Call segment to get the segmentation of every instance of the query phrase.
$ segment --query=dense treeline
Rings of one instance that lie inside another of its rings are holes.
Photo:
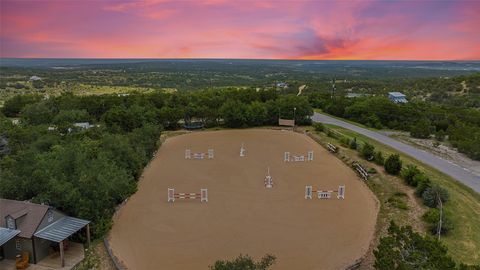
[[[384,128],[409,131],[413,137],[422,138],[427,138],[434,136],[437,140],[442,141],[447,138],[449,142],[461,152],[474,159],[480,160],[480,112],[478,109],[455,106],[441,105],[420,101],[413,101],[406,104],[396,104],[392,102],[385,97],[341,98],[330,99],[329,95],[321,94],[316,93],[309,96],[310,103],[315,107],[321,108],[326,112],[336,116],[348,119],[375,128]]]
[[[164,129],[176,129],[180,122],[200,121],[207,126],[225,125],[231,127],[246,127],[277,123],[278,117],[293,118],[293,108],[296,108],[296,122],[309,124],[309,117],[313,112],[307,98],[287,95],[279,96],[272,90],[258,91],[254,89],[241,90],[223,90],[168,94],[162,93],[146,94],[88,96],[63,95],[55,98],[43,99],[37,96],[18,96],[6,102],[0,115],[0,125],[1,149],[9,151],[0,151],[0,196],[13,199],[47,203],[71,215],[92,220],[95,235],[100,236],[109,229],[112,215],[116,206],[136,191],[136,181],[158,146],[160,132]],[[14,124],[4,115],[20,117],[20,124]],[[92,125],[87,128],[73,125],[80,122],[88,122]]]

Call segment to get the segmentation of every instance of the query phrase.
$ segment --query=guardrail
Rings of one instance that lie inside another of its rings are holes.
[[[359,174],[365,181],[368,180],[369,175],[368,173],[362,165],[357,162],[354,162],[353,165],[355,169]]]

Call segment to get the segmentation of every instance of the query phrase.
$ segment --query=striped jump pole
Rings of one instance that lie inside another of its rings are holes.
[[[202,189],[201,188],[200,193],[175,193],[175,192],[174,188],[168,188],[168,201],[166,202],[175,202],[175,199],[200,199],[201,202],[208,202],[208,189]]]

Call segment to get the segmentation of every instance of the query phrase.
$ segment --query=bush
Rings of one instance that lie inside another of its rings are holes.
[[[366,143],[362,146],[361,151],[361,156],[365,159],[370,161],[374,159],[375,150],[374,146],[368,143]]]
[[[214,265],[209,267],[209,269],[214,270],[264,270],[269,269],[271,265],[275,264],[276,257],[268,254],[262,258],[259,262],[256,262],[249,256],[240,255],[240,256],[231,261],[224,261],[222,260],[216,261]]]
[[[402,162],[398,154],[393,154],[389,156],[385,162],[384,167],[387,173],[393,175],[398,175],[400,172],[402,168]]]
[[[357,140],[356,142],[356,137],[354,137],[353,140],[350,140],[349,148],[352,149],[357,149],[358,145]]]
[[[375,152],[374,158],[374,162],[379,165],[383,166],[385,161],[383,154],[381,151],[376,151],[378,152]]]
[[[433,185],[433,186],[426,188],[422,195],[422,199],[423,199],[425,205],[429,207],[434,208],[438,206],[438,201],[439,197],[442,202],[443,203],[447,202],[449,198],[449,194],[447,190],[437,185]]]
[[[346,137],[342,137],[341,139],[340,137],[340,142],[342,146],[349,147],[350,145],[350,139]]]
[[[419,174],[421,174],[420,170],[414,165],[409,165],[401,171],[401,176],[408,185],[413,186],[417,186],[417,181],[416,183],[415,177]]]
[[[426,119],[424,119],[419,121],[414,125],[412,126],[411,131],[411,136],[418,138],[425,139],[430,137],[431,129],[431,122]]]
[[[424,221],[428,224],[428,228],[431,234],[436,235],[437,233],[438,227],[438,223],[440,219],[440,212],[437,208],[432,208],[427,211],[422,217]],[[453,229],[453,224],[444,211],[442,214],[442,225],[440,234],[443,235],[447,234],[447,233]]]
[[[325,130],[325,126],[321,123],[316,123],[312,126],[314,126],[315,131],[319,132],[323,132]]]
[[[431,183],[430,179],[424,174],[422,173],[420,174],[419,174],[414,177],[414,181],[417,183],[417,187],[415,193],[418,197],[422,197],[423,194],[427,188],[431,187]]]

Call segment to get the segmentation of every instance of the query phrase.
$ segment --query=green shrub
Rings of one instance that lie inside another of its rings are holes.
[[[373,150],[375,150],[374,146],[368,143],[365,143],[362,147],[360,152],[362,157],[365,159],[370,161],[374,159],[375,151]]]
[[[314,126],[313,124],[315,131],[319,132],[323,132],[325,130],[325,126],[321,123],[314,123]]]
[[[447,190],[437,185],[433,185],[430,187],[426,188],[422,195],[422,198],[426,206],[433,208],[437,207],[439,203],[438,199],[440,199],[443,203],[447,202],[449,198],[449,194]]]
[[[353,140],[350,140],[349,148],[351,149],[355,149],[353,150],[357,149],[358,145],[357,140],[356,142],[356,137],[354,137]]]
[[[382,152],[381,151],[377,151],[376,153],[375,151],[374,162],[377,164],[383,166],[385,161],[385,159]]]
[[[413,186],[417,186],[417,182],[415,180],[415,176],[418,176],[416,175],[421,174],[420,170],[414,165],[407,165],[401,172],[401,176],[408,185]]]
[[[434,208],[430,208],[422,217],[423,219],[428,225],[428,230],[429,230],[431,234],[436,235],[437,233],[440,217],[440,213],[439,209]],[[446,234],[453,229],[453,224],[446,214],[446,212],[442,212],[442,225],[440,234],[444,235]]]
[[[259,262],[256,262],[249,256],[240,255],[240,256],[231,261],[226,261],[220,260],[215,262],[214,266],[209,266],[209,269],[214,270],[254,270],[267,270],[275,263],[276,257],[268,254],[262,258]]]
[[[384,167],[387,173],[393,175],[398,175],[400,172],[402,168],[402,162],[398,154],[393,154],[389,156],[385,162]]]
[[[416,196],[421,197],[422,197],[423,194],[425,190],[431,186],[431,182],[429,178],[424,174],[419,174],[414,177],[417,184],[417,187],[415,192]]]

